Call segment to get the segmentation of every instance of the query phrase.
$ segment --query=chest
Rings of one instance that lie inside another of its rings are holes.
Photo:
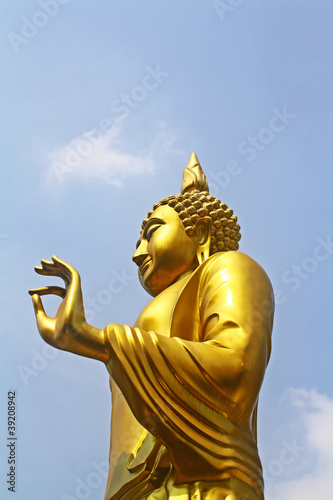
[[[135,323],[134,326],[146,331],[153,331],[161,335],[170,337],[171,326],[174,310],[180,294],[188,280],[190,277],[185,277],[172,285],[162,292],[147,305],[140,314]]]

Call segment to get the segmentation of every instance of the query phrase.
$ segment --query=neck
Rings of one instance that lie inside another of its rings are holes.
[[[188,276],[192,275],[195,270],[197,269],[198,265],[196,265],[191,269],[183,273],[179,276],[172,282],[170,286],[175,283]]]

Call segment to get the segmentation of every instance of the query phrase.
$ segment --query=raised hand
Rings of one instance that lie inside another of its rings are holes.
[[[63,339],[75,331],[83,321],[85,321],[80,281],[80,277],[77,271],[70,265],[53,256],[51,261],[41,260],[41,267],[35,267],[35,271],[39,274],[46,276],[57,276],[63,279],[66,288],[55,286],[48,286],[30,290],[29,293],[32,297],[37,323],[38,329],[43,339],[52,345],[62,348]],[[46,315],[41,298],[40,297],[47,294],[59,295],[63,300],[54,319]]]
[[[87,324],[85,319],[81,287],[81,282],[79,274],[73,267],[53,255],[52,261],[41,260],[41,267],[35,267],[35,270],[38,274],[46,276],[57,276],[63,279],[65,284],[65,288],[57,286],[48,286],[29,290],[29,293],[32,297],[39,333],[46,342],[55,347],[88,357],[92,357],[106,362],[106,355],[104,347],[104,340],[102,331]],[[63,298],[59,308],[54,318],[49,317],[45,312],[41,297],[48,294],[58,295]]]

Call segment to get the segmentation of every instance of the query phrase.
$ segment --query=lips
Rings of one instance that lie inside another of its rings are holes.
[[[143,275],[148,268],[151,261],[151,257],[147,257],[144,261],[139,268],[139,270],[142,277]]]

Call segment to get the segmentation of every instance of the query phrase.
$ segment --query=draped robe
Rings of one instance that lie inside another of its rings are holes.
[[[111,324],[104,331],[110,355],[107,366],[110,376],[112,399],[110,467],[105,500],[148,500],[233,499],[264,500],[262,470],[256,443],[256,413],[259,392],[270,355],[274,302],[271,284],[265,272],[254,260],[239,252],[216,253],[198,267],[192,274],[181,279],[156,296],[142,312],[133,327]]]

